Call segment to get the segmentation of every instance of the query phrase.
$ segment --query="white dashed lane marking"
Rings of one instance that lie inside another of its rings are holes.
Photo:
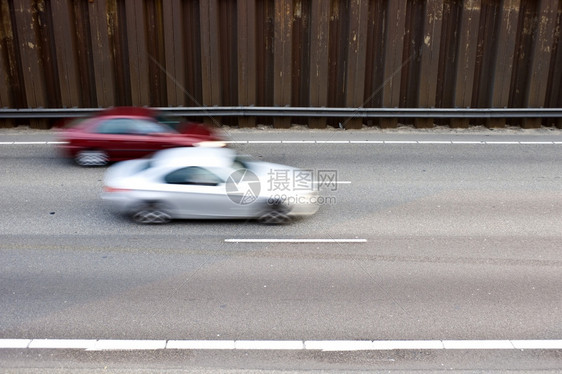
[[[237,238],[231,238],[223,240],[228,243],[335,243],[333,244],[342,243],[366,243],[368,239],[334,239],[330,238],[308,239],[289,239],[267,238],[261,238],[263,239],[255,238],[256,239],[251,238],[247,239],[243,238],[235,239]]]

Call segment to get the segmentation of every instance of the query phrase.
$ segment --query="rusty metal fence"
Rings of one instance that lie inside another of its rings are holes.
[[[124,105],[163,107],[213,107],[412,108],[562,108],[562,47],[560,43],[562,0],[0,0],[0,108],[94,108]],[[418,127],[432,126],[436,123],[459,127],[475,124],[502,126],[507,123],[530,127],[555,124],[562,126],[561,118],[420,118],[406,119]],[[226,124],[250,127],[260,122],[282,128],[299,122],[315,129],[338,124],[333,119],[321,117],[233,117],[220,117]],[[395,127],[399,119],[390,117],[374,118],[357,116],[344,122],[347,129],[365,125]],[[32,127],[50,126],[45,120],[31,119]],[[2,122],[6,126],[16,124],[18,120]]]

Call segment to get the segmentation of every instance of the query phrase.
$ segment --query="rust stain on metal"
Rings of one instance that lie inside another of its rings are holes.
[[[299,19],[303,17],[302,10],[302,0],[296,0],[294,6],[294,17],[295,19]]]
[[[480,11],[481,9],[481,0],[464,0],[464,6],[465,10],[470,11]]]

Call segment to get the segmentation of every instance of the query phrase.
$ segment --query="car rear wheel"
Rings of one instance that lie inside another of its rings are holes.
[[[84,150],[78,152],[75,157],[76,163],[81,166],[103,166],[107,164],[109,160],[109,158],[106,152],[101,150]]]
[[[281,202],[277,202],[272,204],[268,204],[266,210],[258,219],[259,222],[263,224],[274,225],[289,224],[292,218],[288,214],[289,208]]]
[[[169,222],[171,219],[171,217],[164,205],[160,203],[144,203],[133,215],[133,220],[138,223],[145,224],[160,224]]]

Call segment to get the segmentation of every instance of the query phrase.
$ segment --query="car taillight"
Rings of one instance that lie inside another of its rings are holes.
[[[116,188],[108,186],[104,186],[103,188],[104,192],[110,193],[119,192],[125,192],[130,191],[130,189],[118,188]]]

